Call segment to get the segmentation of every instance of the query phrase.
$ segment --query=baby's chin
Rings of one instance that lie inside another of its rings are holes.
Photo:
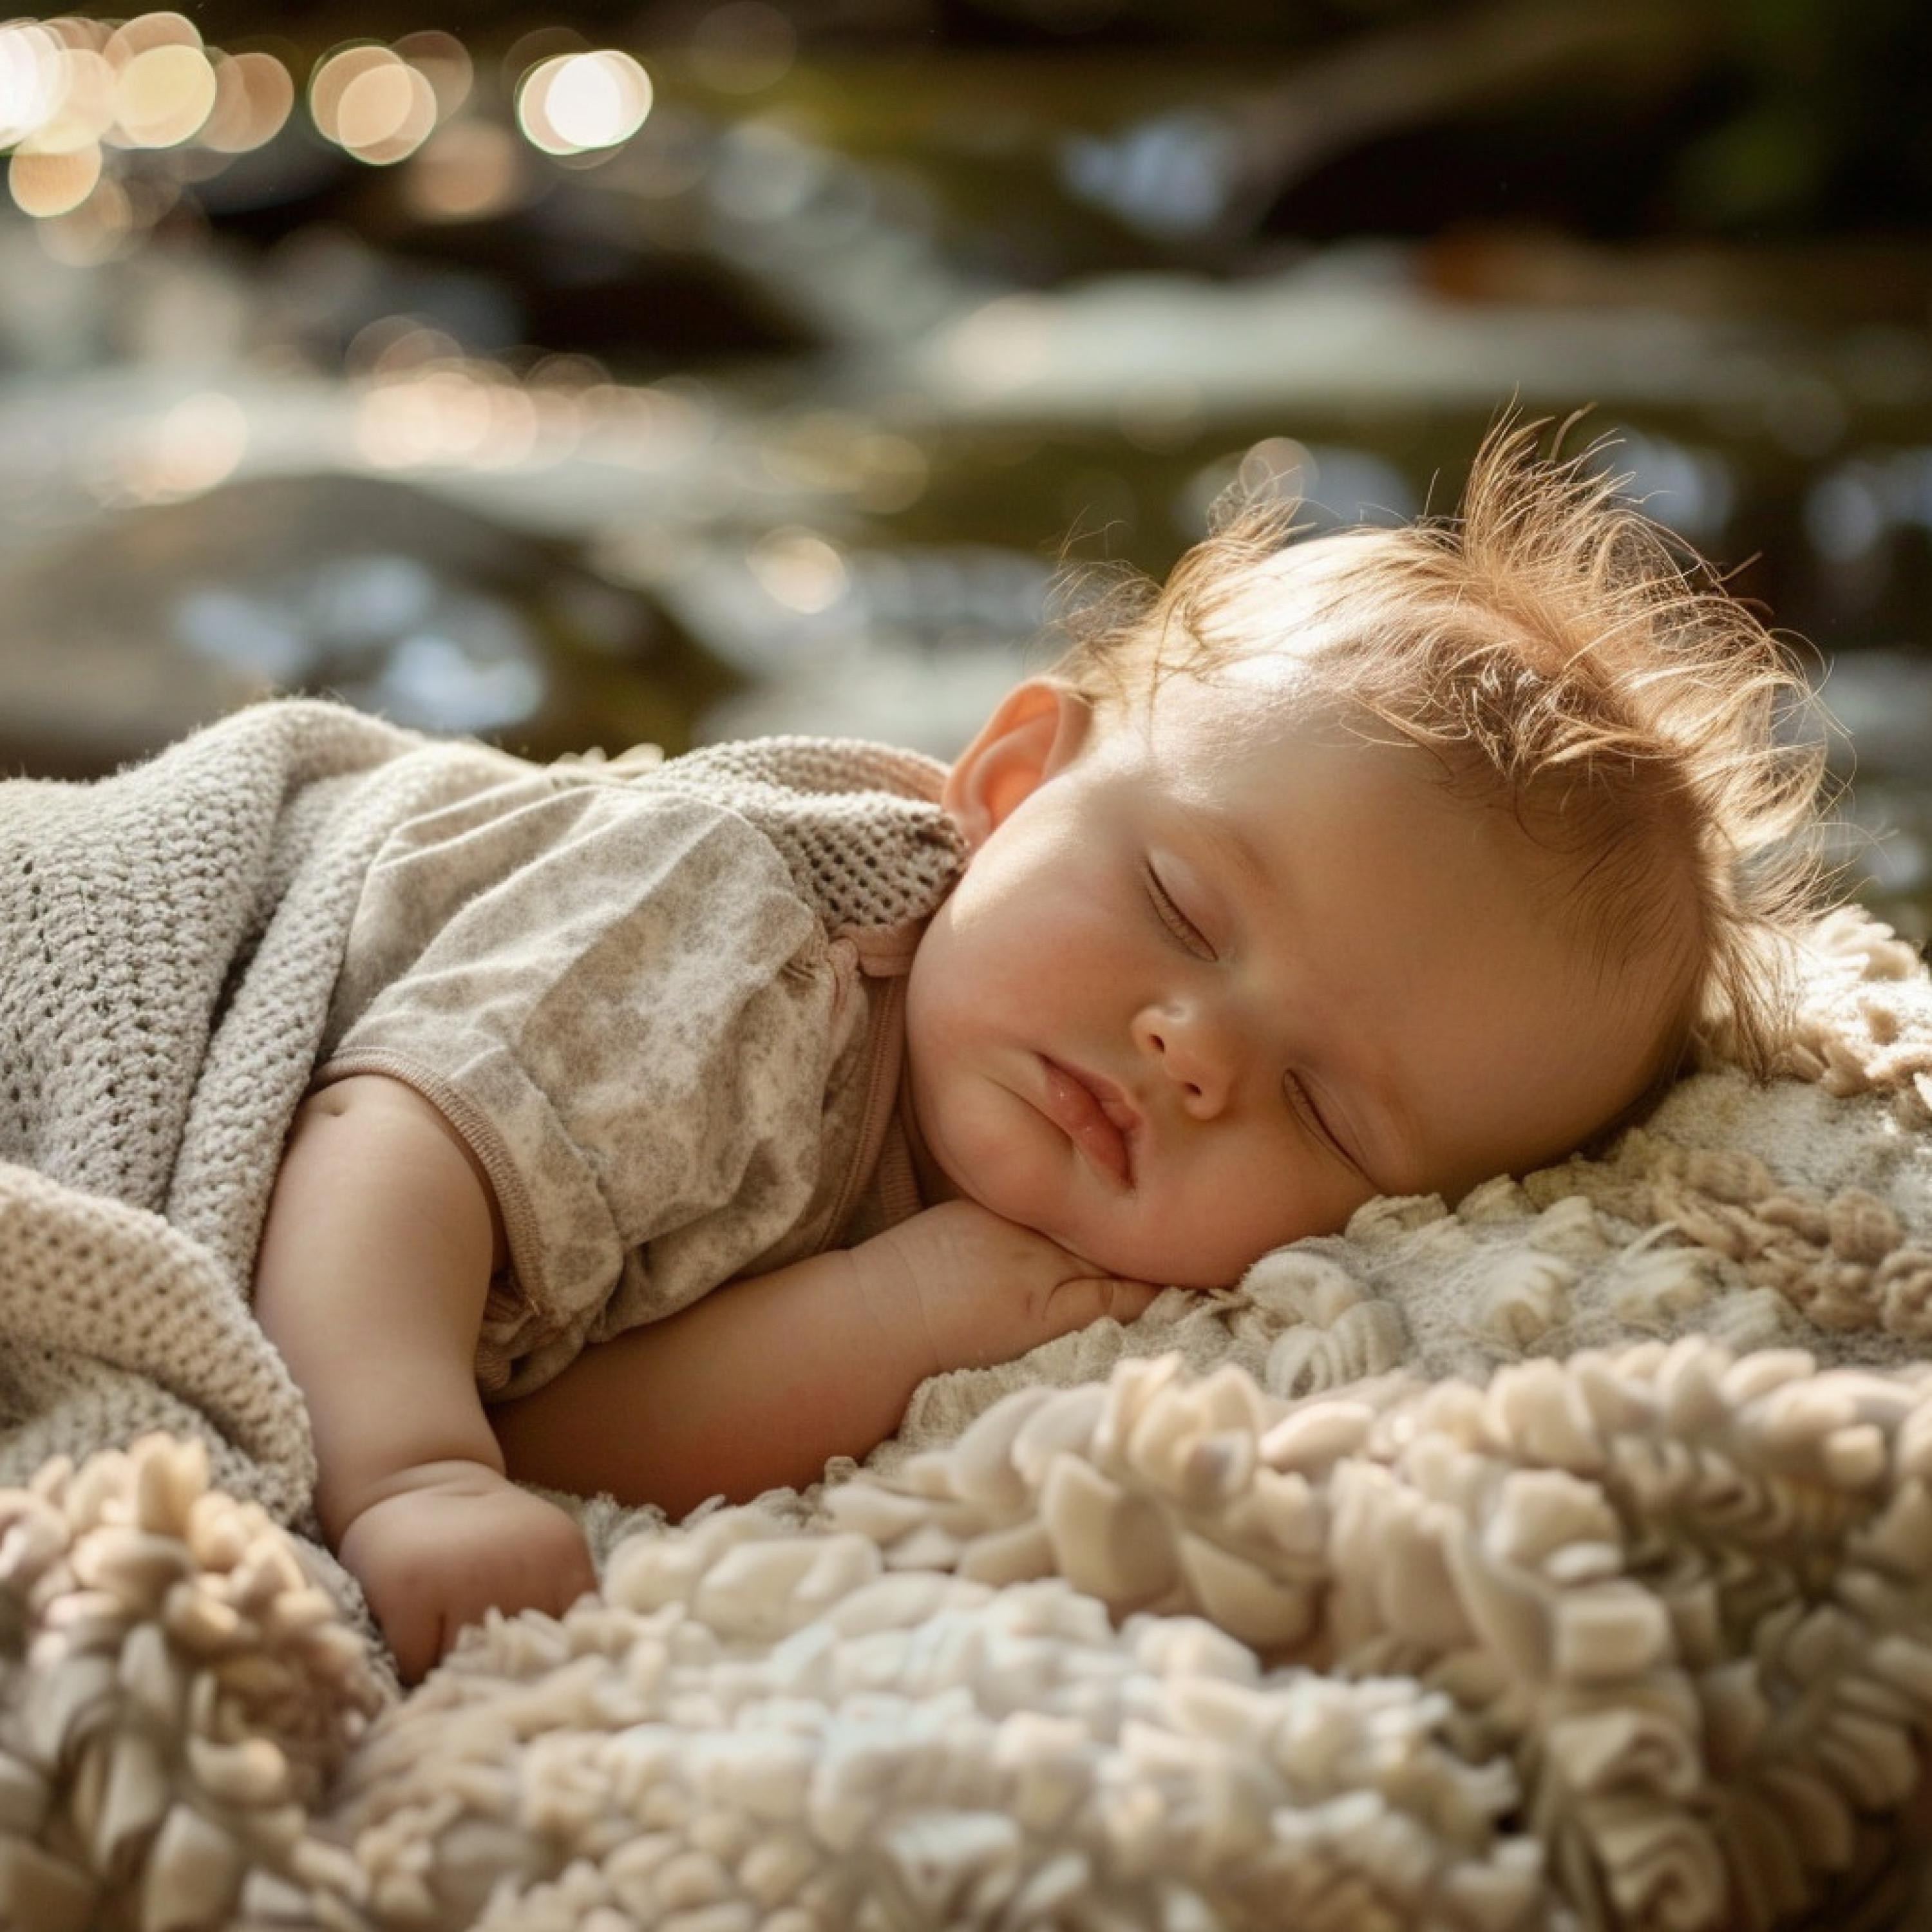
[[[1090,1263],[1100,1274],[1160,1287],[1172,1286],[1202,1292],[1233,1288],[1262,1256],[1294,1238],[1288,1236],[1256,1252],[1233,1252],[1216,1244],[1214,1233],[1204,1233],[1198,1241],[1190,1242],[1169,1234],[1157,1244],[1136,1240],[1130,1232],[1114,1235],[1106,1231],[1064,1235],[1042,1229],[1066,1250]]]
[[[1197,1256],[1191,1263],[1166,1244],[1157,1246],[1136,1241],[1131,1235],[1038,1226],[1020,1214],[1006,1216],[1028,1226],[1090,1267],[1096,1275],[1148,1283],[1156,1287],[1174,1286],[1201,1290],[1232,1286],[1258,1256],[1228,1264],[1225,1273],[1220,1262],[1212,1261],[1204,1268]]]
[[[1036,1174],[1012,1174],[1004,1159],[988,1163],[986,1172],[964,1169],[928,1154],[920,1163],[922,1196],[930,1206],[943,1199],[964,1198],[1039,1234],[1088,1264],[1096,1274],[1151,1284],[1204,1290],[1232,1286],[1260,1255],[1236,1256],[1216,1252],[1214,1231],[1203,1231],[1198,1240],[1190,1241],[1168,1230],[1159,1242],[1148,1241],[1125,1227],[1070,1226],[1050,1210],[1042,1211]]]

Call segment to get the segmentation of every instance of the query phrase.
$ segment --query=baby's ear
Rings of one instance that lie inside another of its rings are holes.
[[[1060,680],[1042,676],[1025,681],[1006,694],[985,724],[950,768],[940,801],[958,826],[970,850],[976,850],[1022,800],[1072,762],[1086,741],[1094,716],[1090,701]]]

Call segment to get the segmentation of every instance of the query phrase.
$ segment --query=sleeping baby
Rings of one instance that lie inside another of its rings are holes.
[[[890,1435],[923,1378],[1007,1358],[1098,1318],[1132,1321],[1162,1288],[1226,1286],[1278,1245],[1336,1229],[1375,1196],[1442,1194],[1550,1162],[1636,1116],[1700,1049],[1771,1071],[1788,1001],[1788,945],[1814,891],[1808,843],[1822,759],[1779,728],[1806,692],[1764,628],[1581,464],[1541,460],[1521,430],[1486,444],[1459,520],[1292,541],[1280,506],[1250,506],[1184,556],[1164,586],[1130,584],[1087,610],[1054,669],[1017,684],[950,766],[855,741],[771,739],[650,761],[534,766],[478,747],[472,783],[392,834],[362,886],[314,1082],[289,1136],[258,1254],[255,1308],[306,1396],[320,1471],[316,1514],[412,1678],[490,1606],[561,1611],[595,1580],[578,1526],[523,1482],[666,1508],[806,1484]]]

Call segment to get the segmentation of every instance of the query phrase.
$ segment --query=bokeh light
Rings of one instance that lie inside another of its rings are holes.
[[[205,45],[194,22],[178,11],[157,10],[117,22],[70,18],[0,23],[0,149],[20,158],[8,179],[16,205],[43,220],[71,216],[99,186],[115,192],[86,221],[69,224],[54,252],[63,260],[101,260],[149,227],[140,166],[117,159],[113,151],[176,151],[164,172],[176,188],[218,175],[232,158],[262,147],[285,128],[302,93],[316,130],[358,161],[381,167],[418,159],[404,177],[404,199],[418,218],[438,221],[477,220],[524,204],[534,189],[519,128],[530,143],[566,165],[596,166],[632,138],[652,110],[653,84],[638,60],[620,50],[592,49],[574,29],[549,27],[521,35],[505,60],[516,104],[512,124],[484,112],[460,118],[476,89],[472,58],[455,34],[433,28],[410,32],[389,45],[372,39],[339,44],[318,58],[300,90],[282,58],[263,50],[232,53]],[[711,40],[736,46],[772,41],[755,5],[742,18],[729,7]]]
[[[746,559],[754,576],[770,598],[788,610],[812,616],[830,608],[846,594],[850,583],[844,560],[832,544],[813,531],[794,526],[770,532],[752,546]]]
[[[113,94],[115,118],[121,138],[127,145],[154,149],[175,146],[190,140],[206,122],[216,101],[214,69],[200,46],[165,43],[146,47],[126,62],[116,77]]]
[[[45,23],[20,20],[0,27],[0,146],[42,155],[82,153],[98,145],[140,149],[176,148],[206,133],[202,145],[216,152],[236,152],[269,137],[286,118],[291,88],[280,63],[266,54],[230,58],[205,48],[193,23],[178,14],[164,12],[140,16],[110,31],[101,23],[68,17]],[[63,171],[28,170],[49,176]]]
[[[204,47],[202,36],[192,22],[178,12],[154,11],[134,17],[115,27],[103,45],[106,56],[116,70],[121,71],[142,55],[166,47],[178,47],[200,52]]]
[[[235,398],[221,392],[206,392],[184,398],[134,440],[121,458],[121,482],[136,500],[156,501],[182,498],[209,490],[233,474],[247,449],[250,431],[246,412]]]
[[[416,154],[405,178],[404,192],[411,211],[421,219],[450,222],[484,219],[515,206],[524,197],[525,152],[507,130],[490,122],[466,118],[440,129]]]
[[[12,146],[32,135],[59,112],[64,94],[63,44],[52,32],[32,21],[16,21],[0,27],[0,146]]]
[[[437,100],[429,81],[420,71],[398,61],[395,64],[374,67],[355,76],[344,91],[337,110],[341,145],[360,160],[374,165],[389,165],[406,158],[418,148],[434,128]]]
[[[57,153],[77,151],[96,145],[115,124],[116,116],[116,76],[104,56],[90,49],[63,47],[48,70],[58,92],[58,105],[26,136],[22,144],[40,153]]]
[[[436,117],[440,124],[455,114],[469,98],[474,82],[473,65],[467,50],[454,35],[440,31],[428,30],[406,34],[393,44],[395,52],[410,66],[422,74],[435,95]]]
[[[584,422],[580,400],[594,383],[606,380],[601,366],[587,361],[583,370],[540,367],[524,382],[494,359],[466,356],[454,338],[412,314],[380,317],[358,332],[345,352],[345,368],[361,390],[353,436],[358,455],[373,469],[392,470],[442,466],[489,470],[543,466],[560,461],[577,447]]]
[[[1240,459],[1237,473],[1240,484],[1250,495],[1294,501],[1312,493],[1319,473],[1314,458],[1300,441],[1283,436],[1270,436],[1251,444]]]
[[[940,350],[961,382],[972,391],[990,395],[1019,389],[1043,376],[1052,364],[1053,320],[1051,304],[1029,291],[994,297],[950,329]]]
[[[44,218],[62,214],[80,206],[92,193],[101,174],[102,158],[99,146],[91,144],[85,148],[56,154],[41,154],[20,148],[14,154],[8,166],[8,188],[15,203],[27,214]]]
[[[374,42],[359,42],[334,49],[316,62],[308,81],[308,104],[310,116],[317,130],[328,140],[342,145],[339,109],[342,98],[352,82],[368,73],[386,67],[401,67],[401,58],[392,49]]]
[[[462,361],[462,346],[453,336],[409,313],[382,316],[361,328],[348,344],[344,356],[344,371],[352,378],[393,376],[444,362],[455,363]]]
[[[360,41],[335,49],[316,64],[309,85],[309,111],[320,132],[360,160],[374,166],[392,166],[412,155],[434,131],[442,110],[437,89],[423,68],[410,64],[394,47]]]
[[[637,133],[650,111],[652,86],[644,68],[628,53],[608,50],[554,56],[526,73],[519,88],[517,104],[518,121],[528,140],[546,152],[560,157],[592,153],[616,148]]]
[[[41,23],[69,49],[98,52],[102,52],[117,23],[112,21],[103,22],[79,16],[61,16]]]
[[[287,70],[275,56],[265,52],[246,52],[236,56],[218,55],[214,66],[216,94],[214,106],[198,137],[202,145],[222,154],[240,154],[260,148],[279,133],[292,112],[296,92]]]

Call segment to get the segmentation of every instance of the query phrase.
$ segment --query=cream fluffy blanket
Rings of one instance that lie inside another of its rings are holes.
[[[1130,1330],[1104,1324],[1002,1369],[936,1379],[866,1470],[682,1526],[588,1506],[605,1586],[561,1621],[494,1618],[406,1700],[327,1588],[340,1573],[274,1523],[302,1472],[270,1425],[287,1391],[268,1382],[210,1424],[190,1393],[169,1396],[194,1426],[87,1458],[52,1456],[0,1499],[0,1926],[574,1928],[739,1932],[927,1927],[1664,1928],[1881,1922],[1908,1876],[1899,1821],[1932,1734],[1932,1370],[1914,1365],[1932,1314],[1932,996],[1909,948],[1848,915],[1820,932],[1801,1074],[1762,1092],[1722,1070],[1688,1081],[1612,1156],[1480,1188],[1450,1215],[1433,1200],[1372,1203],[1342,1235],[1278,1252],[1225,1294],[1167,1294]],[[202,1342],[248,1346],[221,1255],[260,1202],[178,1227],[148,1211],[50,1244],[50,1182],[0,1169],[0,1322],[39,1306],[43,1326],[5,1357],[13,1396],[124,1443],[129,1384],[86,1385],[51,1346],[52,1299],[132,1241],[172,1294],[204,1300]],[[341,887],[379,816],[344,814],[340,787],[292,832],[258,836],[256,906],[283,904],[304,865]],[[274,920],[216,938],[248,968],[214,1040],[277,946]],[[239,1073],[226,1159],[253,1173]]]

